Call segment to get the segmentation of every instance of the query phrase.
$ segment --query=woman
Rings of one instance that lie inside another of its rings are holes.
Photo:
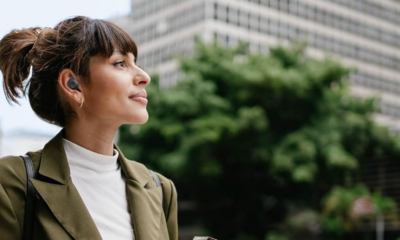
[[[32,28],[12,31],[0,41],[0,69],[3,75],[7,100],[17,102],[17,98],[28,93],[30,104],[37,115],[42,119],[63,128],[42,150],[27,153],[32,159],[36,174],[35,178],[30,180],[35,188],[35,196],[33,228],[33,239],[88,239],[92,240],[101,239],[135,239],[140,240],[177,239],[177,195],[173,182],[158,174],[162,187],[158,187],[147,168],[142,164],[126,159],[112,140],[121,124],[143,124],[148,120],[146,92],[145,88],[150,82],[149,75],[136,65],[137,55],[136,44],[126,32],[110,22],[80,16],[62,21],[54,28]],[[0,238],[6,240],[21,239],[23,234],[24,214],[27,184],[26,170],[22,158],[17,156],[0,158]],[[31,67],[33,71],[30,79],[26,83]]]

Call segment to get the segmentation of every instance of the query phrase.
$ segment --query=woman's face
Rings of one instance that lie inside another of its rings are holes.
[[[84,104],[85,114],[90,119],[100,120],[104,123],[113,125],[132,124],[138,124],[145,123],[148,119],[148,113],[146,109],[147,101],[145,88],[150,82],[150,78],[148,74],[138,67],[135,63],[135,56],[131,53],[124,54],[116,50],[110,58],[105,58],[101,56],[97,55],[91,58],[89,66],[90,70],[90,83],[83,87],[83,91],[85,100]]]

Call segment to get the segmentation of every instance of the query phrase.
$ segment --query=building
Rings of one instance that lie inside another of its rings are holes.
[[[172,57],[177,54],[189,55],[193,53],[196,35],[209,42],[216,38],[221,44],[229,46],[237,44],[239,40],[249,41],[251,51],[257,51],[268,53],[268,46],[279,44],[286,44],[293,39],[308,40],[309,47],[307,51],[309,55],[317,58],[329,55],[340,59],[344,64],[357,67],[358,71],[351,76],[353,94],[362,97],[374,95],[380,96],[382,100],[381,111],[376,117],[377,122],[390,126],[394,132],[400,132],[400,29],[400,2],[392,0],[247,0],[132,0],[132,8],[130,16],[114,20],[132,35],[139,45],[139,65],[147,71],[158,71],[160,75],[160,85],[165,86],[175,84],[180,75],[177,62]]]

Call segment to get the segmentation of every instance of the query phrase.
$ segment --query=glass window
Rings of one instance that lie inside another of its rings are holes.
[[[283,22],[280,22],[279,31],[279,37],[286,38],[288,38],[289,33],[288,32],[288,27],[287,25],[282,23]]]
[[[340,30],[341,26],[341,17],[337,15],[334,15],[333,21],[333,25],[335,28],[339,28]]]
[[[297,9],[297,15],[303,17],[307,17],[307,10],[306,5],[300,2],[298,2]]]
[[[316,20],[319,22],[323,22],[324,20],[324,11],[320,10],[322,9],[317,9],[316,16]]]
[[[237,24],[238,22],[238,11],[235,9],[230,9],[229,12],[229,16],[228,14],[229,20],[229,22],[233,24]]]
[[[289,12],[293,14],[297,14],[298,2],[296,1],[290,1],[289,6]]]
[[[268,24],[268,19],[264,17],[260,17],[260,32],[264,33],[268,33],[268,28],[269,22]]]
[[[217,9],[217,19],[224,21],[228,20],[227,19],[227,7],[223,6],[219,6]]]
[[[250,18],[250,29],[257,31],[258,31],[259,27],[259,16],[258,16],[254,14],[252,15],[251,13]]]
[[[278,9],[278,0],[269,0],[269,5],[271,8]]]
[[[260,4],[264,6],[268,6],[269,2],[268,0],[260,0]]]
[[[288,38],[291,39],[295,39],[297,36],[297,32],[296,28],[292,27],[293,26],[288,25]]]
[[[316,19],[316,15],[317,9],[314,7],[310,5],[307,6],[306,4],[307,9],[306,7],[307,14],[307,18],[311,20],[315,20]]]
[[[320,35],[316,35],[315,38],[315,46],[318,48],[323,49],[324,47],[324,40]]]
[[[247,28],[249,24],[249,14],[247,12],[241,11],[240,10],[239,16],[239,20],[240,26],[246,27]]]
[[[287,0],[280,0],[279,3],[279,10],[283,12],[288,12],[288,4]]]
[[[326,25],[327,23],[327,25],[332,26],[333,24],[333,14],[329,13],[331,12],[327,12],[325,13],[325,17],[324,21]]]
[[[269,33],[272,35],[277,36],[278,34],[278,22],[274,21],[275,20],[270,20],[269,25]]]

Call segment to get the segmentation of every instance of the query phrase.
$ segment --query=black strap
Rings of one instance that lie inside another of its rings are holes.
[[[24,228],[23,235],[23,240],[28,240],[32,239],[33,225],[34,203],[34,199],[35,189],[30,179],[35,177],[35,173],[33,163],[31,159],[28,155],[23,155],[25,156],[21,156],[21,157],[24,161],[27,177],[27,194],[25,206]]]

